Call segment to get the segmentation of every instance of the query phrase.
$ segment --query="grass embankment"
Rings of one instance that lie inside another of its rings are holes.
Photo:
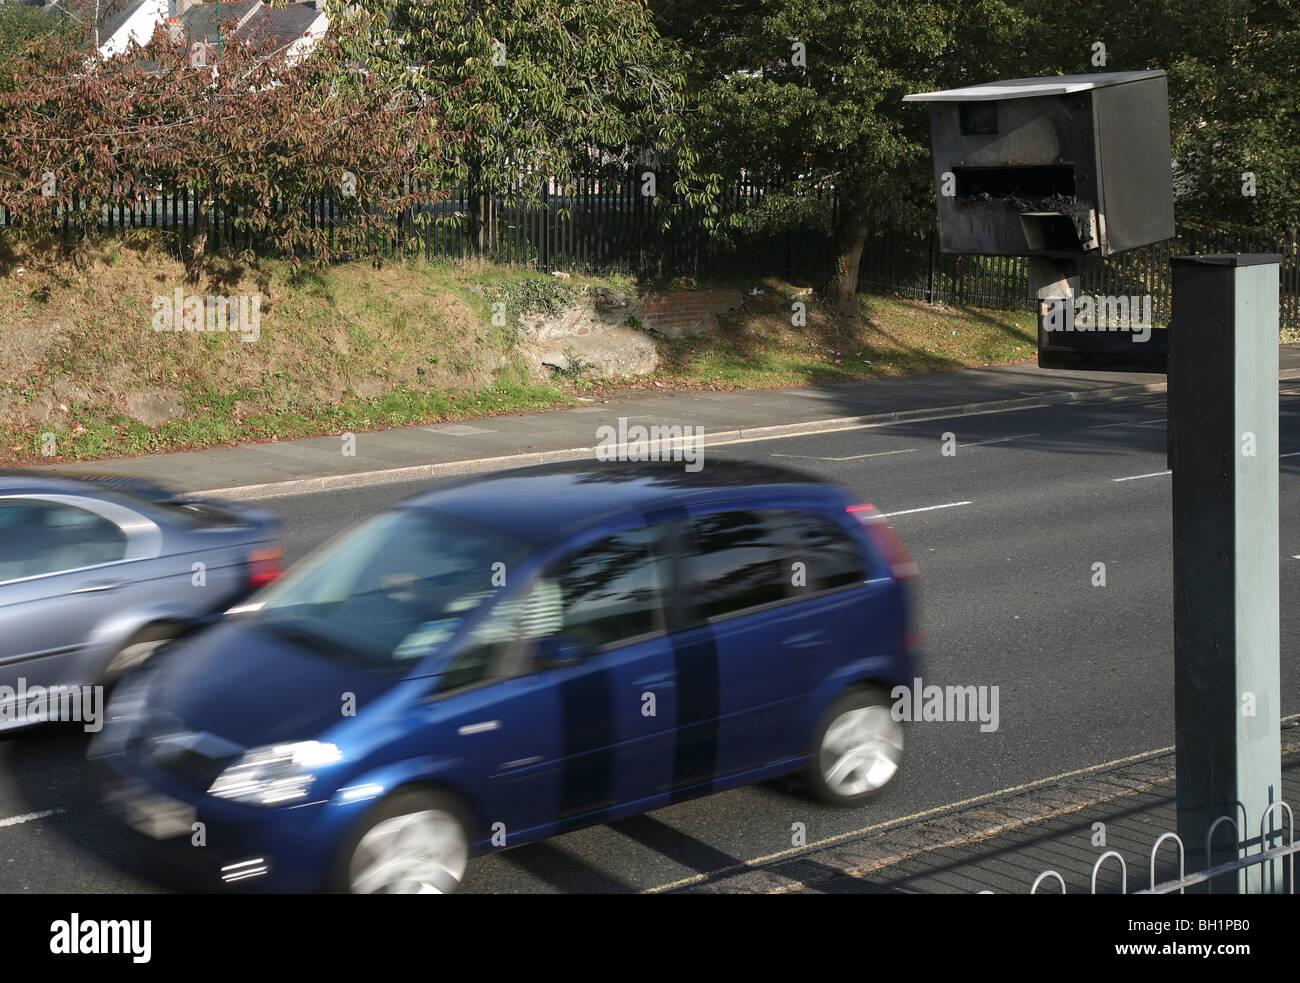
[[[743,309],[724,319],[716,333],[660,343],[661,367],[655,374],[630,380],[577,378],[530,379],[518,355],[514,324],[521,312],[558,309],[596,286],[633,294],[652,285],[576,274],[567,281],[488,263],[361,263],[298,271],[277,260],[249,265],[214,257],[199,288],[185,286],[183,268],[156,232],[140,233],[96,242],[75,268],[49,248],[0,242],[0,463],[50,463],[41,452],[45,435],[53,433],[58,460],[85,460],[466,419],[564,406],[633,388],[738,389],[834,382],[1023,361],[1035,355],[1031,315],[943,308],[887,297],[863,296],[857,317],[834,317],[805,286],[770,279],[732,284],[747,291]],[[154,296],[172,297],[179,286],[186,295],[261,296],[260,330],[256,342],[241,341],[238,333],[154,331]],[[791,304],[806,303],[806,326],[792,325]],[[495,323],[493,302],[504,302],[507,316]]]

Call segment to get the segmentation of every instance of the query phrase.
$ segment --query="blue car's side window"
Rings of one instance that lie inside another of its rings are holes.
[[[603,539],[562,561],[550,574],[559,587],[563,608],[563,633],[593,650],[598,650],[662,630],[662,595],[667,578],[667,558],[652,551],[650,530],[638,527]]]
[[[781,512],[780,521],[784,529],[792,565],[799,562],[798,576],[789,577],[790,595],[798,597],[862,582],[865,578],[863,564],[854,541],[828,517],[808,512]]]
[[[488,620],[479,625],[467,640],[444,674],[437,689],[442,692],[482,682],[494,675],[511,675],[511,668],[521,661],[515,655],[537,639],[559,631],[563,622],[563,606],[558,587],[553,580],[544,576],[537,579],[518,596],[503,598]]]
[[[826,516],[795,509],[765,510],[736,509],[698,515],[691,519],[689,545],[682,563],[683,595],[686,603],[688,623],[725,617],[770,604],[796,599],[862,582],[866,575],[854,540]]]
[[[690,604],[692,621],[720,617],[785,599],[790,570],[786,558],[788,547],[780,526],[779,513],[753,510],[732,510],[695,516],[690,523],[693,543],[683,563],[683,578],[686,598]]]
[[[539,640],[560,633],[594,652],[663,631],[662,595],[669,581],[668,556],[652,548],[652,531],[640,527],[606,537],[552,564],[517,597],[504,599],[490,619],[479,626],[449,666],[437,688],[442,692],[485,681],[495,675],[508,676],[527,667],[528,657]]]

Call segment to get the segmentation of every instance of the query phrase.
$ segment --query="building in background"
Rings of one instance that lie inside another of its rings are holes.
[[[131,44],[146,45],[159,26],[166,26],[174,38],[191,40],[192,52],[206,64],[215,64],[219,44],[252,42],[269,36],[291,64],[310,53],[329,28],[323,0],[311,0],[273,7],[260,0],[226,0],[206,3],[189,0],[50,0],[42,9],[95,24],[95,41],[100,57],[109,58],[127,51]]]

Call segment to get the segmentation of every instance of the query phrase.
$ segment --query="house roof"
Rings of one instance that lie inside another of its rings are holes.
[[[1164,76],[1164,70],[1146,70],[1006,80],[979,84],[956,89],[905,95],[903,102],[949,102],[978,101],[1060,95]]]
[[[180,15],[180,33],[196,41],[203,41],[210,44],[215,44],[218,38],[218,27],[233,22],[239,26],[261,6],[261,0],[234,0],[234,2],[221,2],[220,7],[220,18],[218,22],[216,3],[202,3],[191,6]]]
[[[306,3],[294,3],[282,8],[260,7],[240,28],[236,35],[239,40],[260,40],[266,37],[273,38],[278,47],[283,47],[302,37],[322,13],[313,5]]]
[[[99,43],[103,44],[113,37],[142,6],[155,2],[155,0],[100,0],[98,17]],[[71,16],[88,24],[95,18],[96,6],[94,0],[51,0],[41,10],[56,13],[61,10],[66,12]]]

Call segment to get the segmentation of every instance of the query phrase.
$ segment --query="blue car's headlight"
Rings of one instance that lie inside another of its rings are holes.
[[[335,745],[316,741],[307,741],[261,747],[246,752],[239,761],[227,768],[213,783],[207,792],[211,795],[248,804],[272,806],[305,798],[316,777],[314,769],[340,761],[341,753]]]

